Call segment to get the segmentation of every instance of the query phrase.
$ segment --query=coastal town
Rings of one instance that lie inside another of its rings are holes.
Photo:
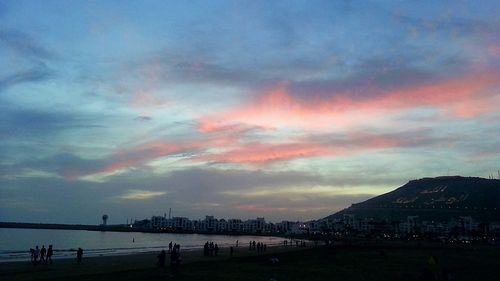
[[[500,221],[484,222],[477,220],[470,216],[462,216],[445,221],[435,221],[423,220],[418,216],[409,216],[404,220],[397,221],[379,220],[363,217],[357,217],[353,214],[344,214],[342,217],[323,219],[305,222],[295,221],[267,222],[264,217],[246,220],[236,219],[219,219],[212,216],[207,216],[203,219],[191,220],[185,217],[152,216],[151,219],[137,220],[127,226],[133,229],[140,229],[164,232],[237,234],[270,235],[298,236],[302,235],[313,236],[328,236],[340,239],[352,237],[365,238],[392,239],[421,239],[440,240],[444,242],[453,241],[485,241],[494,242],[500,238]]]

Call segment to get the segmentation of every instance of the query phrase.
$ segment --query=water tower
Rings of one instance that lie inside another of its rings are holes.
[[[102,217],[102,221],[103,221],[102,225],[105,226],[107,225],[108,215],[104,214]]]

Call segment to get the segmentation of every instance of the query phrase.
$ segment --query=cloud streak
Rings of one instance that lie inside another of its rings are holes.
[[[119,199],[128,200],[149,200],[153,198],[163,196],[167,194],[167,192],[155,191],[141,190],[137,189],[135,190],[128,190],[125,194],[118,196]]]
[[[379,96],[373,98],[362,100],[353,99],[348,92],[339,94],[329,99],[312,100],[306,101],[295,98],[290,94],[287,84],[283,83],[263,93],[258,99],[231,111],[202,119],[200,123],[202,127],[215,129],[219,126],[238,123],[255,126],[278,128],[324,129],[329,127],[358,125],[368,119],[381,117],[396,113],[424,108],[437,109],[443,111],[445,115],[456,118],[471,118],[494,111],[496,99],[497,93],[489,91],[498,88],[499,84],[498,79],[500,73],[494,70],[486,72],[468,74],[464,76],[437,82],[413,86],[408,88],[385,92]]]

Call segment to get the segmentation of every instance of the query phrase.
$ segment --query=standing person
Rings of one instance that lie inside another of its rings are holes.
[[[34,265],[36,266],[38,261],[38,257],[40,254],[40,250],[38,246],[39,245],[37,245],[34,251]]]
[[[162,250],[160,254],[157,256],[158,260],[158,267],[163,268],[165,266],[166,254],[165,250]]]
[[[209,254],[209,242],[207,241],[204,245],[204,256],[208,256]]]
[[[30,254],[31,258],[30,259],[31,263],[34,263],[34,256],[35,250],[32,248],[30,248]]]
[[[172,273],[172,275],[176,275],[178,271],[178,269],[180,262],[180,253],[177,248],[178,247],[173,247],[172,251],[170,255],[170,262]]]
[[[172,242],[171,240],[168,246],[169,246],[169,251],[167,252],[171,253],[173,245],[172,246]]]
[[[82,261],[83,254],[83,250],[82,248],[78,248],[77,253],[77,263],[81,263]]]
[[[238,247],[239,242],[240,241],[236,240],[236,247]]]
[[[48,260],[51,265],[52,263],[53,247],[52,245],[49,245],[47,252],[47,256],[46,260]]]
[[[230,248],[230,255],[232,258],[234,250],[232,246]]]
[[[45,257],[46,253],[46,249],[44,245],[42,245],[42,247],[40,251],[40,262],[46,263],[46,259]]]
[[[219,248],[217,242],[214,247],[214,255],[217,256],[218,256],[218,254]]]

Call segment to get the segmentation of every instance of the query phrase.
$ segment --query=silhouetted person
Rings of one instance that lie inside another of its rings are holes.
[[[34,253],[34,265],[37,265],[39,254],[40,256],[40,250],[38,246],[38,244],[35,248]]]
[[[81,263],[82,261],[83,254],[83,250],[82,248],[78,248],[77,253],[77,263]]]
[[[30,248],[30,257],[31,257],[30,259],[31,263],[34,263],[34,258],[35,250],[32,248]]]
[[[45,254],[46,256],[46,249],[44,245],[42,245],[42,247],[40,251],[40,262],[46,263]]]
[[[236,247],[238,247],[239,242],[240,241],[236,240]]]
[[[180,263],[180,253],[177,247],[173,247],[172,251],[170,255],[170,262],[172,273],[172,275],[176,275],[177,274]]]
[[[204,256],[209,256],[209,242],[207,241],[204,245]]]
[[[233,252],[234,252],[233,246],[231,246],[230,249],[230,256],[232,257],[233,256]]]
[[[163,268],[165,265],[166,258],[166,254],[165,250],[162,250],[158,256],[157,255],[158,260],[158,264],[157,262],[158,267],[159,267]]]
[[[169,246],[169,254],[172,250],[172,242],[171,240],[168,246]]]
[[[53,248],[52,244],[51,246],[50,244],[47,251],[47,256],[46,261],[49,261],[49,264],[52,264]]]
[[[217,256],[218,256],[219,249],[218,244],[215,244],[214,249],[214,255]]]

